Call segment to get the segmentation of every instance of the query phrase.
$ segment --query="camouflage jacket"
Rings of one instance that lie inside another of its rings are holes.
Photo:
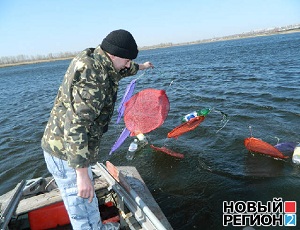
[[[112,62],[103,50],[99,46],[94,49],[86,49],[73,59],[65,75],[56,97],[52,111],[44,132],[41,143],[43,149],[47,152],[63,160],[67,160],[70,167],[77,168],[87,167],[97,161],[97,157],[100,145],[100,140],[104,132],[106,132],[107,128],[112,116],[117,95],[119,81],[124,77],[136,74],[138,70],[138,64],[131,62],[131,68],[121,72],[117,72],[113,66]]]

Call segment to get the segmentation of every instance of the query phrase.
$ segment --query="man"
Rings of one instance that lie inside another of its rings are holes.
[[[69,215],[72,226],[74,230],[93,229],[118,229],[118,226],[106,225],[102,225],[98,207],[98,201],[96,197],[92,180],[92,176],[91,165],[95,164],[100,147],[100,140],[104,132],[106,132],[113,113],[118,89],[119,81],[124,77],[136,74],[138,70],[153,68],[153,66],[149,61],[142,64],[136,64],[132,60],[136,58],[138,53],[137,45],[131,33],[125,30],[115,30],[106,36],[100,45],[94,49],[90,48],[85,50],[75,57],[67,70],[62,83],[57,94],[54,105],[42,139],[42,146],[48,170],[54,177],[59,188],[65,205]]]

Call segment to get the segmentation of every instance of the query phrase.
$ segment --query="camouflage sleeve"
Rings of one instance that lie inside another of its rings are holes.
[[[71,87],[69,84],[70,90],[71,104],[66,113],[64,136],[69,166],[75,168],[88,167],[90,163],[90,154],[88,146],[88,135],[90,135],[89,130],[93,125],[94,120],[100,113],[103,104],[105,85],[102,84],[101,79],[106,74],[103,72],[99,74],[95,69],[88,66],[84,62],[77,61],[75,67],[74,78]],[[102,133],[99,129],[96,133]]]
[[[126,69],[120,71],[122,77],[132,76],[133,75],[137,74],[137,73],[139,69],[139,64],[136,63],[132,61],[131,62],[130,68]]]

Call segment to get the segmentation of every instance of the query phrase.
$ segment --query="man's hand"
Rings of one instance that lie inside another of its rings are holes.
[[[89,203],[90,201],[91,203],[94,196],[94,187],[92,182],[88,174],[88,168],[77,168],[76,170],[77,178],[78,196],[84,198],[89,199]]]
[[[139,70],[142,70],[150,68],[154,68],[153,64],[152,63],[148,61],[149,62],[142,63],[144,64],[139,64]]]

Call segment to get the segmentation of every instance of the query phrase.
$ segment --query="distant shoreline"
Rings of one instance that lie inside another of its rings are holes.
[[[166,43],[158,45],[149,46],[141,47],[140,50],[144,50],[155,49],[172,47],[177,46],[181,46],[199,44],[217,42],[221,41],[236,40],[250,38],[267,36],[271,36],[275,35],[284,34],[299,33],[300,31],[300,25],[299,28],[273,32],[267,31],[260,31],[256,33],[254,32],[232,35],[222,37],[207,39],[200,40],[196,41],[173,44],[171,43]]]
[[[45,59],[31,61],[27,61],[15,63],[7,64],[0,64],[0,68],[15,66],[22,65],[36,64],[40,63],[51,62],[65,60],[70,60],[74,58],[72,57],[69,57],[65,58],[61,58]]]
[[[235,40],[248,38],[264,36],[269,36],[281,34],[299,33],[300,31],[300,27],[295,29],[290,29],[282,31],[262,31],[245,33],[216,38],[207,39],[190,42],[178,43],[175,44],[171,43],[163,43],[158,45],[139,47],[139,50],[147,50],[165,48],[173,47],[178,46],[194,45],[196,44],[209,43],[222,41]],[[19,62],[7,64],[0,64],[0,68],[15,66],[22,65],[35,64],[40,63],[57,61],[64,60],[70,60],[74,58],[74,56],[70,57],[68,57],[44,59],[29,61]]]

